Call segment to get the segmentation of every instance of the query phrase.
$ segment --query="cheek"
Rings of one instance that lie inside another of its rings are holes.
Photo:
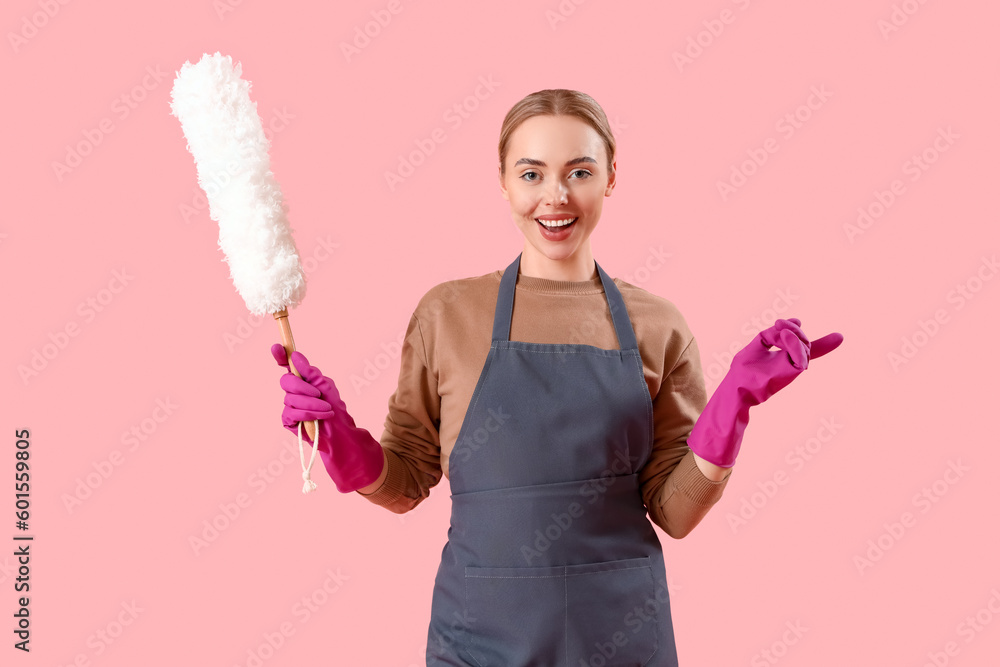
[[[593,196],[588,196],[581,204],[584,209],[590,211],[599,211],[603,203],[603,191],[602,191]]]
[[[516,214],[526,218],[532,216],[535,209],[535,204],[531,200],[521,199],[513,202],[512,207]]]

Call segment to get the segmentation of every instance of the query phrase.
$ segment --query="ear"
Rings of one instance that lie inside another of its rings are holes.
[[[509,196],[504,182],[504,178],[501,172],[501,167],[498,162],[498,178],[502,195],[505,200],[509,201]]]
[[[610,196],[614,188],[616,181],[616,159],[612,163],[612,168],[609,174],[608,179],[608,184],[605,193],[605,197]]]

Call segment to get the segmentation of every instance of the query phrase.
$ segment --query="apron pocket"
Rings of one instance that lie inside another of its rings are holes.
[[[566,614],[567,584],[564,566],[515,568],[507,567],[483,567],[465,566],[466,610],[470,638],[467,649],[480,667],[548,666],[565,665],[567,618]]]
[[[655,596],[656,591],[649,557],[642,557],[566,566],[567,592],[569,665],[604,665],[608,667],[640,667],[648,663],[659,647],[659,603]]]

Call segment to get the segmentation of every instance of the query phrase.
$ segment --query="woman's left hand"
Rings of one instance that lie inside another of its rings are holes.
[[[810,342],[801,328],[801,321],[796,318],[778,319],[774,325],[762,331],[744,348],[735,355],[728,372],[714,392],[690,433],[687,444],[697,456],[719,467],[728,468],[734,465],[749,418],[749,408],[762,403],[788,384],[808,367],[809,360],[823,356],[839,346],[844,336],[835,332]]]
[[[765,401],[786,386],[807,368],[810,359],[818,358],[837,348],[843,342],[843,335],[835,332],[813,341],[809,340],[801,328],[801,322],[798,318],[779,319],[770,327],[760,332],[750,343],[734,356],[727,378],[741,388],[742,401],[748,406],[756,405]],[[772,346],[779,349],[771,350]]]

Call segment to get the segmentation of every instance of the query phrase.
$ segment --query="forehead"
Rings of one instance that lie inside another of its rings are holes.
[[[522,157],[536,158],[545,161],[547,157],[575,157],[586,154],[599,159],[604,156],[603,142],[594,128],[580,118],[573,116],[561,116],[542,115],[529,118],[521,123],[511,135],[508,156],[515,161]]]

